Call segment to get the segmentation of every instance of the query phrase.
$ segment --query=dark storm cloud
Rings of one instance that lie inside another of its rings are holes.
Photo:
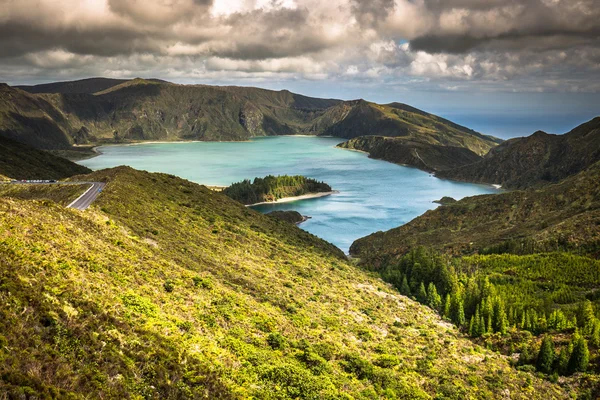
[[[411,49],[440,53],[464,53],[482,48],[493,50],[496,45],[506,46],[508,42],[513,42],[513,48],[519,47],[523,49],[538,47],[543,43],[539,38],[551,38],[547,45],[555,48],[568,46],[575,39],[597,47],[600,36],[600,8],[595,0],[571,0],[545,1],[539,0],[517,1],[435,0],[425,0],[425,8],[433,14],[435,22],[430,30],[412,39]]]
[[[361,25],[369,26],[373,26],[384,20],[389,13],[394,7],[394,0],[373,0],[369,1],[361,0],[352,0],[352,10],[355,17]]]
[[[509,88],[509,81],[519,81],[517,88],[561,87],[565,90],[596,90],[597,85],[584,84],[599,79],[600,8],[594,0],[265,0],[0,0],[0,75],[4,77],[28,75],[92,75],[137,76],[147,74],[195,78],[231,76],[258,77],[281,75],[286,79],[336,79],[379,82],[417,78],[430,84],[454,87],[457,80],[489,85],[492,81]]]

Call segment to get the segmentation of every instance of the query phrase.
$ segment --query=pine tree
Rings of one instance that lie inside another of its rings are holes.
[[[464,326],[465,322],[464,305],[463,301],[460,295],[452,296],[451,307],[450,314],[451,312],[451,319],[458,327]]]
[[[451,302],[451,298],[450,294],[446,294],[444,302],[443,311],[443,317],[447,319],[450,319]]]
[[[590,344],[594,347],[600,347],[600,321],[596,319],[590,335]]]
[[[419,287],[417,296],[417,300],[422,303],[426,303],[427,299],[427,294],[424,283],[422,282],[421,282]]]
[[[583,335],[588,335],[591,333],[596,318],[595,317],[593,306],[590,300],[586,300],[580,303],[577,315],[578,326],[581,328]]]
[[[503,303],[500,299],[496,299],[494,306],[494,331],[503,334],[503,335],[507,333],[508,323]]]
[[[526,343],[524,343],[519,356],[518,362],[520,365],[524,365],[529,363],[531,358],[529,350],[529,345]]]
[[[430,282],[427,289],[427,305],[433,309],[438,310],[441,304],[441,298],[437,291],[436,285],[432,283],[434,282]]]
[[[587,342],[582,336],[577,333],[575,333],[572,343],[573,345],[573,349],[570,356],[567,369],[568,373],[585,372],[589,363],[589,351]]]
[[[404,274],[400,288],[400,293],[406,296],[410,296],[411,294],[410,285],[409,287],[408,281],[405,274]]]
[[[469,336],[474,337],[472,338],[479,336],[477,335],[478,327],[478,322],[474,314],[472,317],[471,315],[469,326]]]
[[[553,363],[555,358],[555,350],[553,341],[550,335],[546,335],[543,339],[537,358],[537,363],[536,365],[538,370],[547,374],[552,372]]]
[[[573,348],[572,343],[569,343],[568,345],[562,348],[558,357],[555,368],[559,374],[564,375],[567,373],[568,365],[569,361]]]

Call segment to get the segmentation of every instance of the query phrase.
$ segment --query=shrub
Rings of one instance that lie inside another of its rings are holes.
[[[282,335],[278,332],[271,332],[267,337],[267,342],[269,346],[273,349],[280,349],[284,347],[285,343],[285,339],[283,335]]]

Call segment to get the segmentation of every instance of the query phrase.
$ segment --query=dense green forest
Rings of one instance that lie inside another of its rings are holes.
[[[312,193],[329,192],[332,190],[330,186],[323,182],[301,176],[287,176],[289,175],[277,176],[270,175],[263,178],[255,178],[253,181],[245,180],[235,183],[223,190],[223,193],[233,199],[245,204],[253,204],[263,202],[272,202],[282,198],[298,196]]]
[[[553,376],[568,375],[578,372],[597,372],[599,367],[600,327],[597,310],[600,304],[600,260],[563,252],[522,255],[505,254],[477,255],[454,258],[442,255],[420,246],[399,259],[384,266],[381,272],[383,279],[391,283],[403,294],[409,296],[439,312],[443,317],[451,321],[469,335],[488,347],[509,355],[520,354],[515,363],[523,369],[534,369]]]

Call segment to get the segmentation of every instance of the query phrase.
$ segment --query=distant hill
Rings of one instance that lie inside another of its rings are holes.
[[[8,398],[28,398],[313,399],[384,398],[428,399],[436,398],[503,398],[509,393],[511,399],[562,399],[568,397],[567,389],[531,373],[514,369],[507,358],[473,343],[429,308],[401,295],[379,279],[348,262],[340,250],[293,225],[265,216],[204,187],[167,174],[151,174],[123,167],[91,173],[86,179],[108,183],[89,210],[79,213],[52,202],[0,198],[0,226],[10,228],[0,241],[0,391]]]
[[[108,89],[108,88],[127,82],[127,79],[114,79],[97,77],[99,78],[89,78],[80,80],[48,83],[35,85],[25,85],[15,86],[15,87],[34,94],[47,93],[86,93],[90,94]]]
[[[85,174],[92,171],[84,166],[79,165],[60,157],[55,156],[45,151],[36,149],[26,145],[0,136],[0,174],[14,179],[61,179],[80,174]]]
[[[351,138],[373,135],[391,137],[399,137],[425,143],[445,146],[464,147],[479,155],[485,154],[493,147],[503,141],[490,136],[486,136],[442,118],[401,103],[394,103],[383,105],[372,103],[362,100],[345,102],[334,107],[322,118],[331,118],[333,113],[337,118],[333,118],[336,122],[325,127],[325,134],[346,138]]]
[[[552,135],[539,131],[528,137],[509,140],[494,148],[481,160],[473,164],[446,171],[441,172],[436,176],[456,180],[494,184],[500,184],[504,187],[513,189],[539,186],[550,183],[554,183],[579,172],[600,160],[600,116],[582,125],[563,135]]]
[[[362,100],[350,101],[313,98],[292,93],[286,90],[276,91],[247,87],[224,87],[201,85],[179,85],[157,80],[133,79],[124,82],[95,78],[90,80],[52,84],[24,89],[41,93],[35,94],[5,85],[0,86],[0,134],[44,149],[65,149],[73,144],[102,143],[118,143],[149,140],[244,140],[256,136],[295,134],[328,135],[346,138],[369,135],[381,135],[399,137],[442,146],[466,147],[480,156],[499,143],[499,139],[486,136],[438,117],[399,103],[380,105]]]
[[[548,185],[538,190],[529,189],[498,194],[469,197],[427,212],[404,225],[385,232],[377,232],[354,242],[349,250],[351,254],[373,264],[378,264],[383,260],[398,257],[416,246],[424,246],[457,255],[475,253],[494,247],[514,247],[516,252],[530,251],[571,250],[575,249],[600,256],[600,161],[589,168],[556,184]]]
[[[404,165],[413,166],[429,172],[433,172],[471,164],[478,161],[482,158],[472,151],[465,147],[425,143],[415,140],[377,136],[362,136],[337,145],[341,148],[363,151],[369,153],[369,157]]]

